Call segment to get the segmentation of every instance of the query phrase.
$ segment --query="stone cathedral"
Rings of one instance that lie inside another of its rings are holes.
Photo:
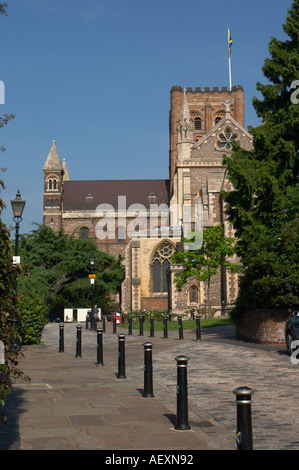
[[[162,310],[174,313],[183,313],[191,309],[203,308],[207,300],[206,284],[190,279],[181,292],[177,291],[173,278],[181,266],[171,264],[171,256],[181,242],[184,208],[200,206],[203,228],[222,224],[225,236],[233,237],[233,231],[226,219],[221,192],[232,188],[226,177],[226,169],[222,164],[223,154],[231,154],[233,140],[246,149],[252,149],[252,137],[244,127],[244,95],[242,86],[234,86],[230,92],[227,88],[182,88],[174,85],[170,93],[169,130],[169,180],[72,180],[65,159],[61,160],[54,140],[43,167],[44,179],[43,223],[56,231],[61,230],[80,238],[94,238],[99,250],[117,257],[121,254],[125,268],[125,279],[122,284],[120,300],[122,312]],[[211,291],[212,307],[219,311],[224,303],[228,308],[236,299],[238,287],[237,275],[224,268],[213,277]],[[191,210],[191,229],[196,226],[196,212]],[[166,210],[173,206],[175,210]]]

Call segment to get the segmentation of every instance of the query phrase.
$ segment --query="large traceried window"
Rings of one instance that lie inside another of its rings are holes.
[[[154,253],[151,264],[152,284],[152,289],[153,293],[159,293],[163,294],[168,292],[167,271],[170,265],[171,261],[171,256],[175,250],[173,245],[167,241],[166,241],[159,245]]]

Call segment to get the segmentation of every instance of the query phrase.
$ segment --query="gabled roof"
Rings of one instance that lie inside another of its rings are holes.
[[[227,115],[223,118],[211,129],[195,143],[193,144],[191,148],[195,149],[201,146],[209,137],[217,132],[219,128],[220,128],[225,124],[229,125],[229,123],[234,126],[238,128],[242,134],[243,134],[247,137],[252,141],[252,135],[239,123],[228,113],[226,113]]]
[[[61,162],[56,146],[55,140],[54,139],[49,153],[43,168],[44,171],[60,171],[62,170],[62,166]]]
[[[169,180],[95,180],[89,181],[65,181],[63,184],[63,199],[64,211],[87,211],[95,210],[99,204],[111,204],[116,211],[118,207],[118,196],[126,196],[126,208],[135,203],[140,204],[149,209],[150,203],[163,204],[168,204],[169,200]]]

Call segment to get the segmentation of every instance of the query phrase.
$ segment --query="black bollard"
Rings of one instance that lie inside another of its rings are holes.
[[[128,335],[132,335],[132,315],[129,315],[128,320]]]
[[[251,411],[251,396],[254,392],[253,390],[247,387],[241,387],[232,391],[236,395],[237,411],[237,429],[236,434],[237,450],[253,450],[252,428]]]
[[[143,336],[143,327],[144,319],[144,315],[141,314],[139,317],[139,336]]]
[[[177,361],[177,421],[175,429],[180,430],[189,430],[190,428],[188,421],[188,397],[187,374],[187,363],[189,358],[185,356],[179,356],[174,359]]]
[[[182,316],[180,315],[178,316],[179,330],[179,340],[183,340],[184,339],[183,336],[183,331]]]
[[[164,338],[168,338],[168,332],[167,317],[168,316],[164,315],[163,320],[163,326]]]
[[[113,320],[113,334],[116,334],[116,316],[114,313]]]
[[[201,334],[200,319],[200,315],[198,315],[200,314],[196,315],[196,340],[201,340]]]
[[[153,390],[153,378],[152,357],[152,343],[148,342],[147,342],[145,343],[144,344],[144,392],[143,396],[146,397],[154,397]]]
[[[154,337],[154,316],[155,315],[151,314],[150,319],[150,337]]]
[[[77,332],[76,349],[76,356],[74,357],[82,357],[81,346],[82,348],[82,327],[83,326],[79,325],[77,327]]]
[[[87,313],[86,318],[86,329],[88,329],[88,319],[89,317]]]
[[[100,328],[98,328],[97,331],[97,360],[96,365],[104,365],[103,360],[103,350],[102,333],[104,331]]]
[[[105,317],[103,314],[102,321],[102,328],[103,332],[106,332],[106,328]]]
[[[125,336],[124,334],[120,334],[118,335],[119,341],[119,348],[118,367],[118,371],[117,378],[126,378],[125,371]]]
[[[64,324],[60,324],[59,327],[59,353],[64,353]]]

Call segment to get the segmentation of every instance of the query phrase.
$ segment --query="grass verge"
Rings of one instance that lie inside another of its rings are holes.
[[[235,322],[229,318],[214,318],[210,319],[200,319],[200,327],[203,328],[222,326],[234,324]],[[196,327],[196,320],[183,320],[183,330],[193,329],[197,328]],[[168,321],[167,324],[168,330],[178,330],[178,321],[172,321]],[[154,321],[154,331],[163,331],[163,321]],[[143,331],[150,331],[150,322],[144,322],[143,327]],[[135,321],[132,325],[132,330],[139,330],[139,323]],[[128,329],[128,323],[121,325],[117,325],[118,328],[123,328]]]

